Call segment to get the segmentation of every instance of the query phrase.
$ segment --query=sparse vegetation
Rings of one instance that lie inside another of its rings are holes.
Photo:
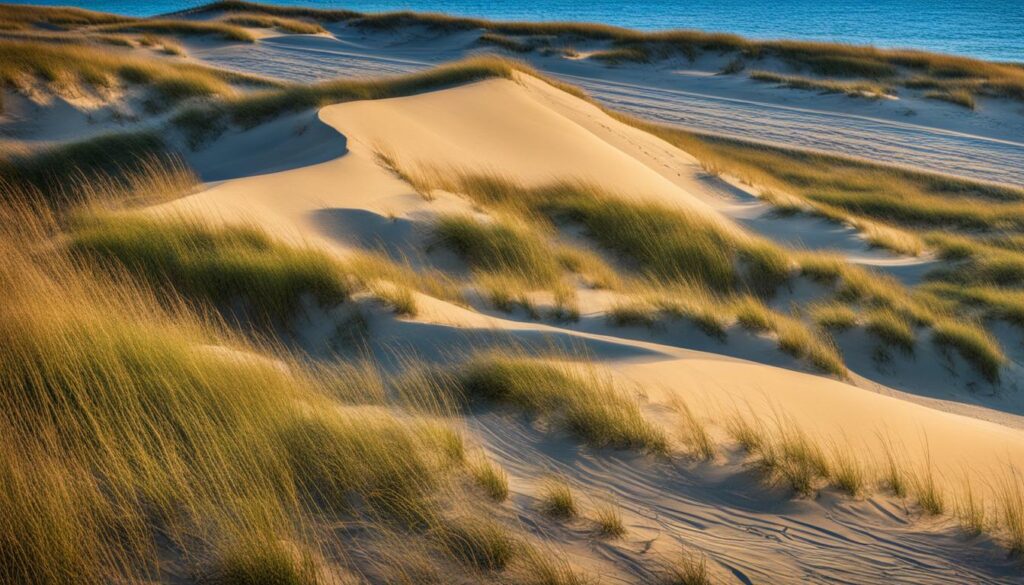
[[[686,550],[682,550],[676,559],[665,563],[657,582],[660,585],[711,585],[712,582],[706,556],[701,553]]]
[[[167,60],[149,59],[92,45],[71,42],[55,44],[26,40],[0,40],[0,86],[24,93],[32,92],[36,86],[42,86],[59,95],[77,95],[88,89],[99,91],[110,91],[119,86],[141,86],[149,89],[152,106],[166,106],[190,98],[231,95],[235,93],[234,85],[242,84],[267,87],[281,84],[254,76],[218,70],[210,67]]]
[[[924,94],[925,98],[935,99],[955,104],[972,110],[976,110],[976,98],[971,92],[964,89],[957,89],[953,90],[947,90],[929,91]]]
[[[159,18],[155,19],[141,19],[120,23],[99,26],[98,30],[113,32],[132,32],[195,36],[214,36],[224,40],[251,43],[255,41],[254,37],[242,27],[222,22],[190,20],[182,20],[166,18]]]
[[[515,38],[500,34],[494,33],[484,33],[479,37],[478,42],[499,47],[517,53],[526,53],[530,52],[535,48],[530,44],[522,41]]]
[[[495,501],[501,502],[508,498],[509,489],[508,476],[502,468],[481,454],[476,460],[471,462],[469,470],[476,484],[483,490],[486,495]]]
[[[614,502],[603,502],[596,505],[594,509],[594,521],[596,522],[598,533],[602,536],[608,538],[618,538],[626,534],[626,529],[619,506]]]
[[[220,21],[233,26],[260,28],[275,28],[287,32],[298,34],[316,34],[325,32],[322,26],[313,22],[291,18],[275,17],[252,13],[231,13]]]
[[[935,324],[933,330],[933,340],[940,345],[947,345],[956,349],[964,359],[974,366],[977,371],[991,383],[998,382],[1000,369],[1006,359],[998,344],[990,334],[978,327],[951,320],[944,320]]]
[[[539,494],[540,508],[546,514],[555,518],[564,519],[572,519],[578,514],[578,510],[575,497],[571,486],[563,480],[555,478],[550,478],[542,486]]]
[[[892,94],[891,89],[883,85],[866,81],[844,81],[813,78],[795,75],[787,75],[758,70],[749,72],[749,78],[759,81],[774,83],[790,88],[821,91],[827,93],[841,93],[853,97],[863,97],[875,99],[881,98]]]

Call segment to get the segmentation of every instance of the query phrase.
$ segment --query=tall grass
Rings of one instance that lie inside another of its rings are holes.
[[[168,18],[158,18],[154,19],[140,19],[127,22],[103,25],[99,26],[97,30],[112,32],[135,32],[195,36],[214,36],[224,40],[251,43],[256,40],[250,33],[240,26],[235,26],[229,23],[191,20],[180,20]]]
[[[254,227],[229,227],[214,228],[193,219],[162,220],[122,214],[88,214],[76,218],[71,233],[71,246],[74,251],[102,261],[115,261],[155,286],[169,286],[179,294],[212,302],[221,307],[228,307],[240,301],[244,303],[244,312],[257,320],[283,322],[300,309],[303,295],[310,295],[326,307],[344,301],[350,293],[350,287],[332,260],[321,252],[292,248],[274,241],[264,232]]]
[[[162,199],[171,199],[190,192],[199,181],[155,131],[102,135],[94,138],[20,152],[0,153],[0,182],[4,187],[0,193],[0,200],[9,203],[17,203],[19,199],[32,198],[56,211],[65,211],[90,203],[125,205]]]
[[[794,75],[787,75],[757,70],[749,73],[750,78],[759,81],[775,83],[781,86],[790,88],[821,91],[827,93],[839,93],[854,97],[863,97],[876,99],[891,95],[892,91],[889,87],[876,83],[864,81],[848,81],[826,80]]]
[[[459,368],[458,377],[461,392],[466,398],[511,405],[552,420],[590,444],[601,447],[639,448],[661,453],[667,449],[667,441],[662,431],[647,420],[640,410],[636,400],[617,387],[607,375],[584,365],[537,359],[515,352],[491,351],[472,356]]]
[[[235,93],[234,85],[239,84],[268,87],[281,84],[255,76],[224,71],[200,65],[143,57],[87,44],[73,43],[50,44],[31,40],[0,40],[0,86],[28,94],[40,85],[59,95],[77,95],[88,89],[101,90],[113,90],[120,86],[141,86],[150,90],[151,106],[166,106],[190,98],[231,95]]]
[[[316,34],[325,32],[324,28],[318,24],[306,20],[269,16],[252,13],[234,13],[221,19],[226,24],[244,27],[267,28],[275,28],[287,32],[298,34]]]

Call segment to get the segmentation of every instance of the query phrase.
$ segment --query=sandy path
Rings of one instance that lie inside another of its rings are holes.
[[[906,122],[909,106],[871,103],[850,98],[776,89],[769,85],[664,69],[611,69],[590,63],[535,57],[528,60],[538,68],[580,86],[611,107],[657,121],[728,136],[853,155],[881,162],[894,163],[978,179],[1024,184],[1024,141],[1014,138],[1018,127],[1024,131],[1024,118],[1017,112],[993,112],[965,121],[963,112],[945,112],[950,106],[917,99],[912,105],[922,116],[921,123]],[[253,47],[221,46],[192,52],[196,57],[220,66],[305,82],[334,77],[366,76],[421,70],[465,55],[477,46],[442,37],[407,44],[381,46],[323,37],[284,37],[265,38]]]

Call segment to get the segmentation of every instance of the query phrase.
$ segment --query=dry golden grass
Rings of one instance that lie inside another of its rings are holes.
[[[749,73],[750,78],[759,81],[775,83],[781,86],[798,89],[813,90],[829,93],[841,93],[853,97],[863,97],[877,99],[893,94],[891,88],[874,82],[864,81],[850,81],[812,78],[803,76],[779,74],[766,71],[755,70]]]
[[[668,447],[664,433],[643,415],[635,398],[615,384],[607,373],[585,363],[564,361],[575,357],[568,355],[554,355],[546,360],[512,349],[484,351],[472,356],[456,369],[461,394],[467,399],[509,405],[552,420],[590,444],[599,447],[636,448],[664,454]]]
[[[316,34],[325,32],[322,26],[313,22],[292,18],[275,17],[256,13],[234,12],[220,19],[220,22],[242,27],[265,28],[275,28],[287,32],[298,34]]]
[[[224,96],[236,94],[236,85],[271,86],[280,84],[254,76],[224,71],[209,67],[166,60],[149,58],[87,44],[73,42],[54,44],[27,40],[0,40],[0,86],[24,93],[31,93],[41,88],[59,95],[77,96],[87,91],[102,91],[111,92],[125,86],[140,86],[150,91],[149,99],[153,107],[164,107],[189,98]]]

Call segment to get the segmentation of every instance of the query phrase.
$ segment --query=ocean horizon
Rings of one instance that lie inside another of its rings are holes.
[[[677,0],[650,0],[641,4],[619,0],[552,0],[512,0],[498,4],[481,0],[425,0],[414,2],[379,0],[275,0],[272,4],[347,9],[365,12],[412,10],[500,20],[537,21],[574,21],[597,22],[644,30],[689,29],[733,33],[756,39],[801,39],[871,45],[886,48],[909,48],[962,55],[997,61],[1024,62],[1024,0],[962,0],[958,1],[902,0],[848,0],[841,2],[822,0],[690,0],[684,3]],[[134,16],[151,16],[202,5],[207,2],[192,0],[141,1],[137,0],[43,0],[32,2],[13,2],[19,4],[73,6]]]

